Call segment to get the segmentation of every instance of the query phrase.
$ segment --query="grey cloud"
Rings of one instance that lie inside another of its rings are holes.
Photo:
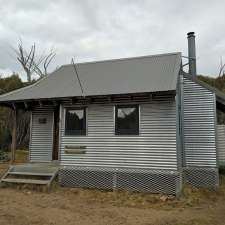
[[[225,34],[224,27],[225,16],[223,9],[225,6],[225,1],[197,0],[199,1],[161,0],[109,0],[105,1],[99,0],[62,0],[56,1],[44,0],[40,1],[28,0],[22,0],[6,1],[0,0],[1,7],[0,10],[1,19],[0,24],[0,71],[13,71],[20,72],[22,71],[16,61],[12,56],[12,50],[9,46],[16,46],[19,38],[21,37],[25,46],[29,47],[32,43],[36,43],[40,53],[53,47],[57,50],[57,55],[51,69],[66,63],[70,63],[71,57],[75,57],[77,61],[83,61],[98,60],[114,58],[128,57],[177,51],[182,51],[183,55],[187,55],[187,47],[186,32],[195,30],[197,39],[198,73],[215,76],[218,72],[219,60],[220,56],[225,55],[225,39],[223,38]]]

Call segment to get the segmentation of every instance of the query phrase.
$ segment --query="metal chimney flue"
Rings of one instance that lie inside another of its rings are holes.
[[[194,78],[196,75],[196,55],[195,38],[195,33],[193,32],[189,32],[188,34],[187,32],[188,46],[188,50],[189,66],[189,74],[191,74]]]

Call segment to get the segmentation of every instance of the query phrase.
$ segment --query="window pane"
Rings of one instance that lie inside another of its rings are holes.
[[[139,132],[139,117],[138,106],[124,106],[120,107],[117,107],[116,130],[116,134],[138,134]]]
[[[83,109],[67,109],[66,114],[66,134],[85,134],[86,127],[85,116],[85,110]]]

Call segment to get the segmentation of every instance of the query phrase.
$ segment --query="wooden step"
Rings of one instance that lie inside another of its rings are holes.
[[[35,184],[43,185],[47,185],[48,189],[56,177],[58,173],[58,167],[54,165],[48,164],[25,164],[23,165],[14,165],[10,166],[7,172],[2,177],[0,182],[11,183]],[[28,176],[33,176],[34,179],[32,179]],[[11,177],[14,176],[16,177]]]
[[[49,180],[39,180],[35,179],[37,180],[28,179],[10,178],[6,178],[1,180],[2,182],[11,183],[22,183],[26,184],[24,183],[29,184],[38,184],[45,185],[49,183]]]
[[[13,172],[8,172],[9,175],[17,175],[32,176],[52,176],[55,174],[53,173],[43,173],[29,172],[17,172],[11,171]]]
[[[58,172],[58,168],[53,168],[37,167],[33,166],[29,167],[15,166],[16,167],[11,167],[10,171],[8,172],[19,172],[24,173],[22,172],[27,173],[50,173],[54,174],[57,170]]]

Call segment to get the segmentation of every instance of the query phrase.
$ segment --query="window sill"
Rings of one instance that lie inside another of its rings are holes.
[[[87,134],[72,134],[64,133],[64,136],[74,136],[78,137],[81,136],[79,137],[87,136]]]
[[[135,136],[140,136],[140,134],[115,134],[115,136],[132,136],[137,137]]]

